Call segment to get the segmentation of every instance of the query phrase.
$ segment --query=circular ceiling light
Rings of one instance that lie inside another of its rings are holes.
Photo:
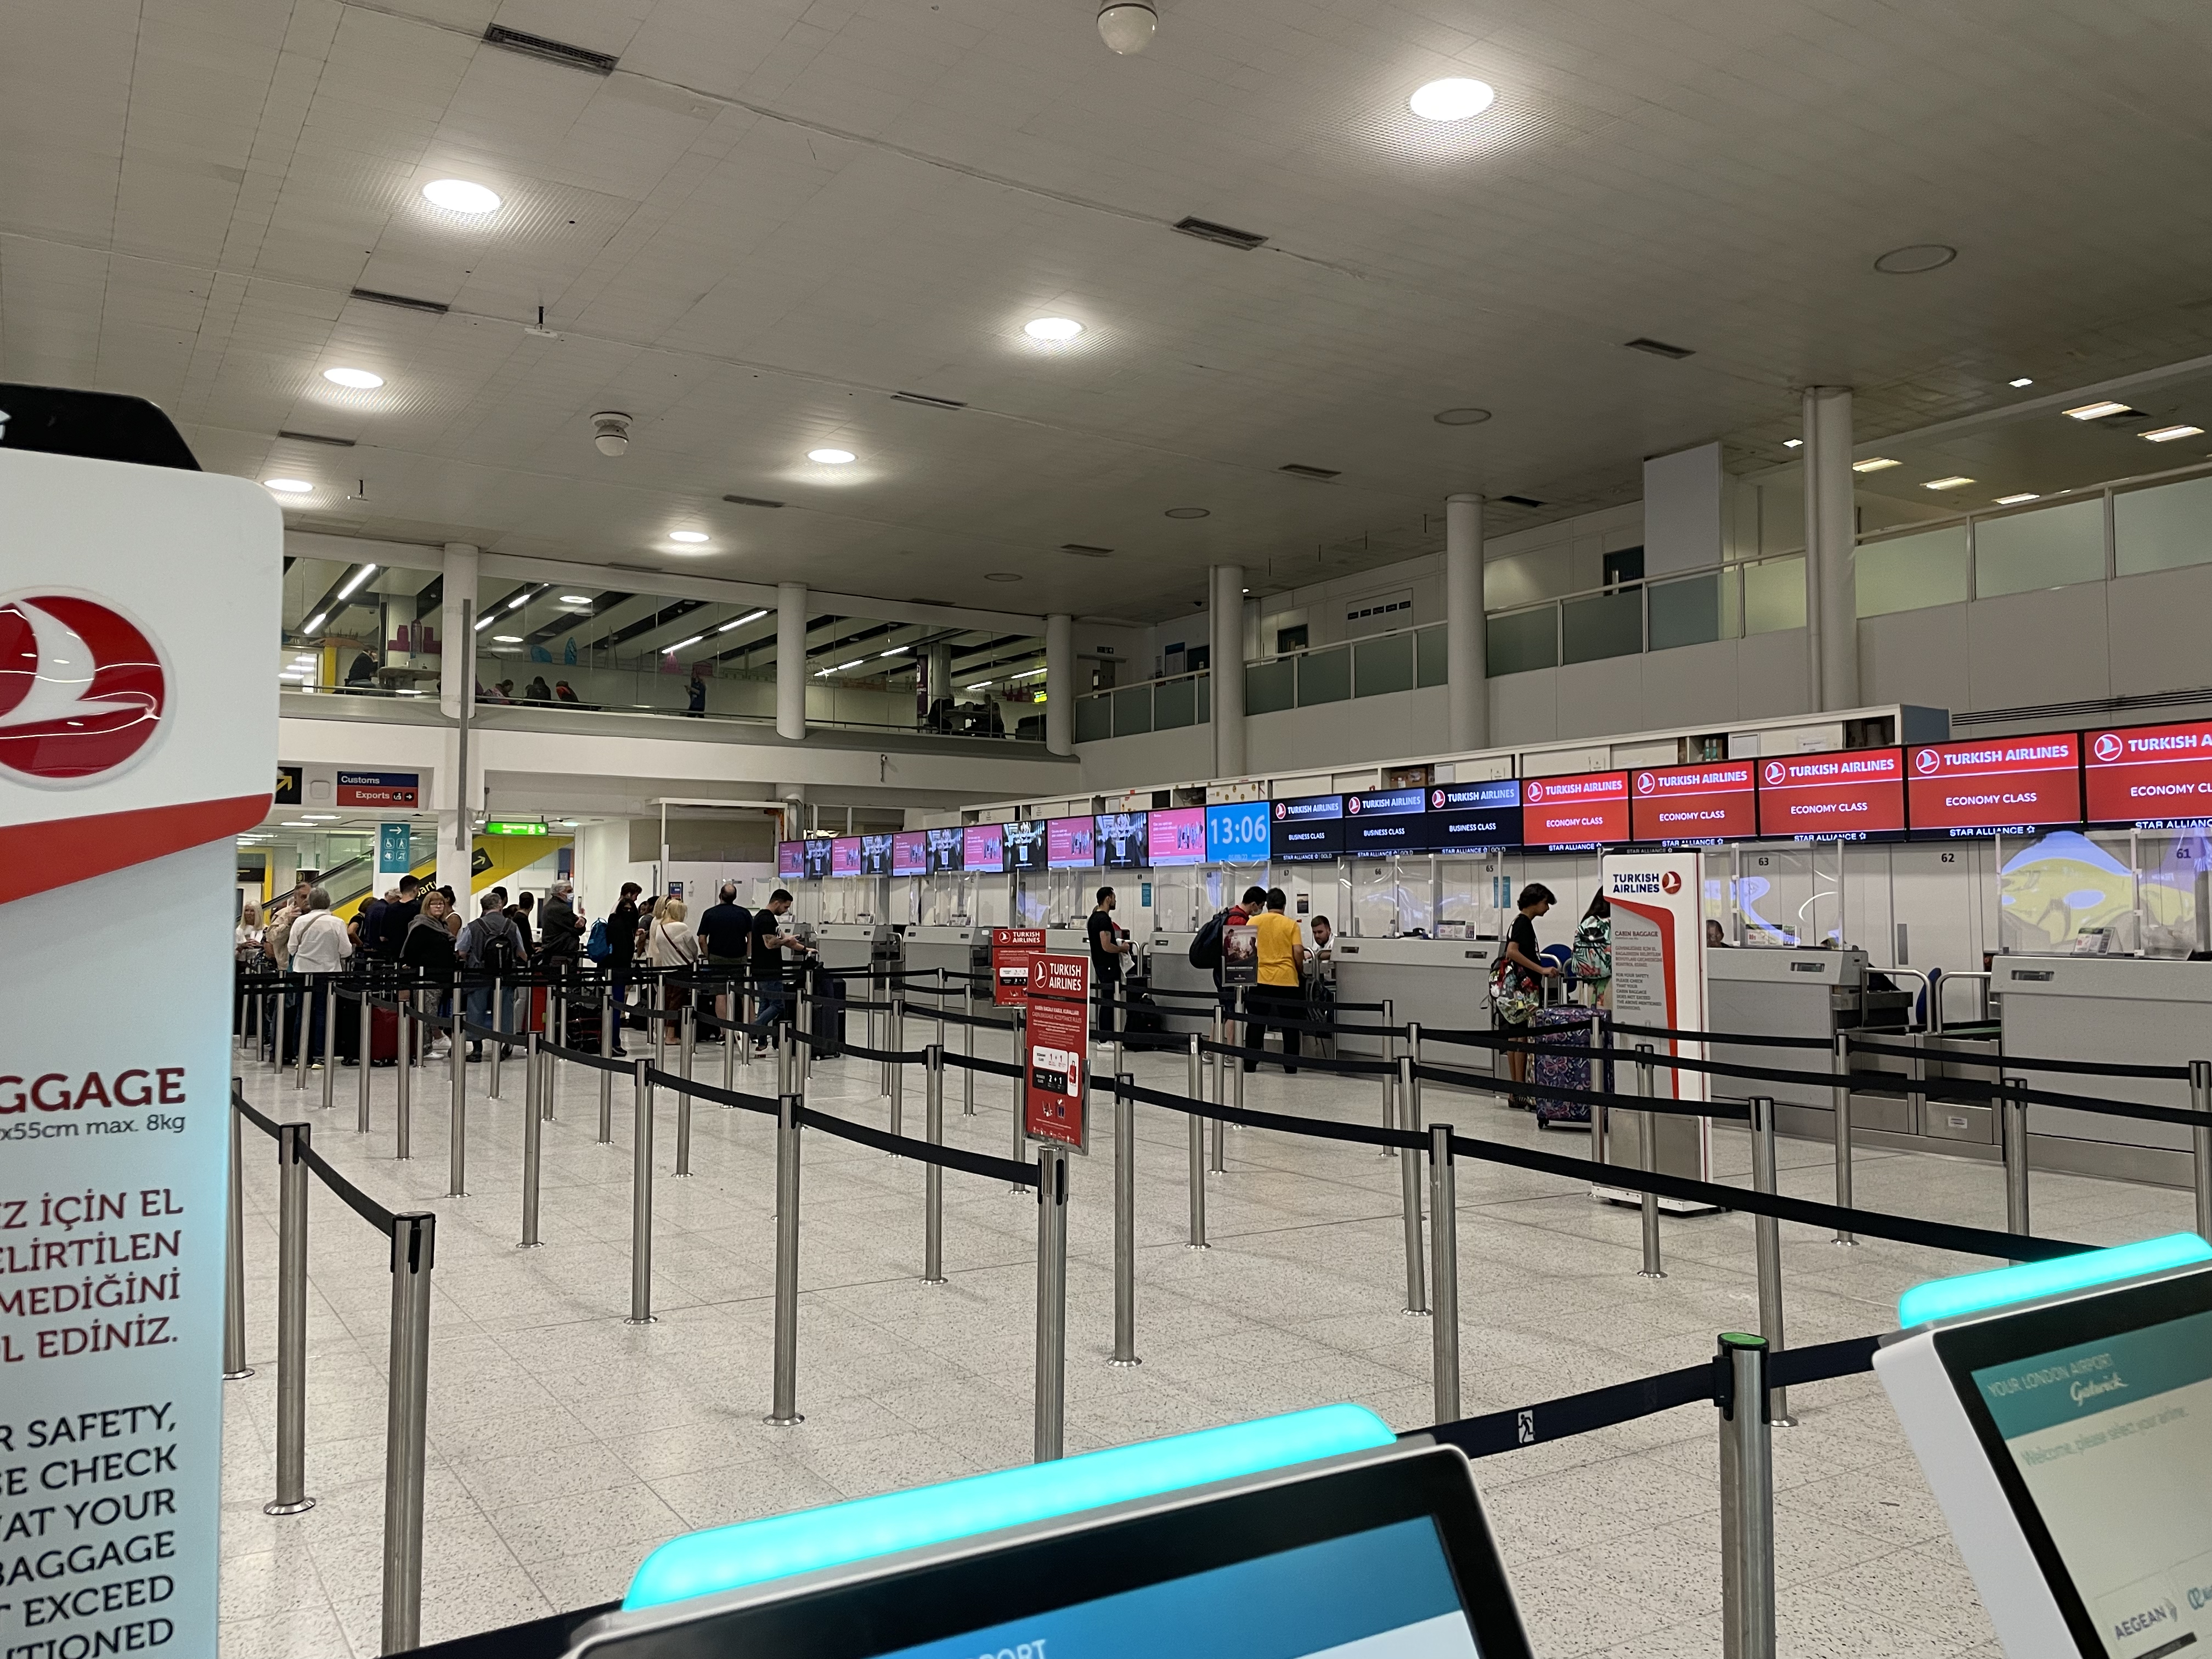
[[[1202,507],[1186,507],[1167,509],[1164,515],[1171,519],[1188,520],[1201,519],[1209,516],[1210,510]]]
[[[708,543],[709,538],[707,533],[689,530],[671,532],[668,538],[674,542],[689,544],[702,544]]]
[[[857,457],[853,452],[833,447],[824,447],[807,451],[807,459],[823,465],[841,465],[854,462]]]
[[[1018,582],[1024,579],[1019,574],[1006,572],[986,573],[985,580],[1004,583]]]
[[[579,594],[565,594],[559,597],[561,603],[573,605],[587,605],[591,602],[588,596]]]
[[[385,383],[383,377],[365,369],[342,367],[325,369],[322,375],[327,381],[348,388],[366,390],[381,387]]]
[[[1060,343],[1072,340],[1084,332],[1084,325],[1072,319],[1055,317],[1040,317],[1030,320],[1024,325],[1024,332],[1030,337],[1041,342]]]
[[[1919,274],[1939,269],[1954,261],[1959,255],[1956,247],[1938,244],[1915,244],[1892,250],[1878,257],[1874,262],[1874,270],[1883,274]]]
[[[312,493],[314,487],[310,482],[289,478],[270,478],[264,481],[264,488],[281,494],[295,495]]]
[[[483,185],[465,180],[447,179],[433,181],[423,187],[422,196],[435,206],[459,213],[479,215],[495,211],[501,204],[501,197]]]
[[[1429,82],[1414,92],[1407,102],[1413,112],[1424,119],[1437,122],[1451,122],[1468,119],[1489,108],[1496,98],[1495,89],[1484,81],[1454,76]]]
[[[1486,422],[1492,418],[1492,410],[1471,406],[1449,409],[1437,412],[1432,418],[1436,423],[1449,426],[1469,426]]]
[[[1158,28],[1157,9],[1146,0],[1107,0],[1098,12],[1097,24],[1101,38],[1109,49],[1121,56],[1142,53],[1151,43]]]

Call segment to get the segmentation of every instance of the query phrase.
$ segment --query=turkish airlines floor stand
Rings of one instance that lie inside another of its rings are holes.
[[[631,1202],[628,1083],[617,1079],[612,1146],[597,1146],[597,1074],[564,1066],[544,1141],[541,1249],[520,1250],[522,1066],[505,1069],[503,1101],[483,1098],[488,1066],[469,1067],[469,1196],[446,1200],[447,1071],[418,1073],[410,1163],[393,1161],[394,1073],[373,1072],[373,1133],[354,1133],[356,1074],[343,1070],[326,1114],[319,1086],[243,1061],[246,1097],[260,1109],[313,1122],[315,1147],[382,1204],[440,1214],[430,1368],[422,1632],[426,1643],[615,1598],[650,1547],[682,1531],[1026,1462],[1031,1451],[1036,1220],[1033,1194],[947,1171],[944,1285],[921,1283],[924,1175],[917,1165],[816,1133],[805,1139],[796,1428],[765,1427],[771,1376],[773,1124],[760,1116],[697,1104],[690,1179],[672,1176],[673,1102],[659,1102],[653,1325],[628,1327]],[[1088,1158],[1072,1160],[1066,1419],[1069,1452],[1347,1399],[1405,1430],[1432,1420],[1429,1321],[1406,1316],[1398,1166],[1370,1147],[1231,1128],[1226,1174],[1208,1178],[1210,1250],[1186,1248],[1186,1120],[1137,1109],[1137,1368],[1112,1369],[1112,1132],[1101,1099]],[[272,1518],[276,1170],[272,1143],[247,1133],[243,1182],[251,1379],[226,1385],[222,1659],[349,1659],[377,1652],[389,1279],[384,1243],[318,1185],[312,1199],[306,1515]],[[1721,1329],[1756,1328],[1752,1223],[1738,1214],[1665,1221],[1666,1279],[1641,1280],[1638,1212],[1592,1201],[1581,1184],[1462,1159],[1457,1181],[1463,1410],[1474,1415],[1701,1361]],[[1717,1654],[1720,1578],[1712,1411],[1699,1406],[1485,1461],[1476,1468],[1536,1650],[1547,1656]],[[1781,1650],[1804,1655],[1996,1656],[1990,1628],[1878,1383],[1861,1376],[1793,1393],[1799,1425],[1774,1438]],[[1840,1249],[1822,1231],[1783,1225],[1788,1334],[1801,1346],[1889,1329],[1903,1288],[1985,1263],[1876,1240]],[[2005,1217],[2000,1168],[1915,1153],[1862,1152],[1856,1194],[1861,1206],[1999,1229]],[[2188,1193],[2038,1173],[2034,1222],[2045,1236],[2117,1243],[2192,1225]],[[1246,1080],[1247,1105],[1371,1123],[1380,1110],[1367,1081],[1266,1069]],[[1585,1144],[1481,1097],[1431,1087],[1425,1115],[1465,1132],[1579,1155]],[[879,1127],[889,1121],[872,1061],[818,1064],[809,1104]],[[1004,1156],[1012,1085],[979,1077],[973,1118],[947,1085],[947,1142]],[[1815,1200],[1833,1194],[1826,1145],[1784,1140],[1782,1190]],[[1715,1133],[1717,1179],[1747,1179],[1747,1139],[1728,1125]],[[1132,1054],[1140,1083],[1181,1091],[1182,1058]],[[905,1129],[921,1130],[921,1085],[909,1079]],[[773,1073],[755,1066],[738,1086],[770,1093]],[[705,1049],[695,1075],[719,1081],[719,1051]],[[1004,1037],[980,1033],[978,1053],[1006,1059]]]

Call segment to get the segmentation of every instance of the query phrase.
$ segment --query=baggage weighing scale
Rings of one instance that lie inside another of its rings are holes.
[[[1202,1652],[1215,1659],[1528,1659],[1531,1653],[1464,1456],[1456,1449],[1395,1437],[1364,1407],[1340,1405],[1111,1449],[689,1534],[659,1547],[641,1566],[622,1607],[578,1629],[568,1659],[719,1659],[746,1654],[807,1659],[1106,1659],[1110,1656]]]
[[[1885,1340],[1874,1362],[2010,1659],[2154,1659],[2212,1653],[2212,1247],[2192,1233],[1918,1285],[1899,1301],[1900,1333]]]

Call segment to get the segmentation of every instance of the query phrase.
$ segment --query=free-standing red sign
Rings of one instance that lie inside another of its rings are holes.
[[[1747,760],[1734,762],[1714,761],[1691,766],[1640,769],[1632,775],[1632,824],[1635,842],[1644,843],[1680,843],[1752,839],[1756,834],[1755,763]]]
[[[1024,1133],[1030,1138],[1087,1150],[1087,1056],[1091,964],[1086,955],[1039,953],[1031,958],[1024,1057]]]
[[[2000,831],[2080,823],[2082,814],[2079,734],[2064,732],[1916,746],[1909,750],[1908,804],[1912,833],[1945,838],[1986,836]]]
[[[1759,833],[1762,837],[1837,840],[1901,834],[1905,827],[1904,751],[1895,747],[1778,757],[1760,760],[1758,799]]]
[[[1628,842],[1630,835],[1629,775],[1624,771],[1529,778],[1522,783],[1522,833],[1525,845],[1540,848],[1591,847]]]
[[[1025,1000],[1032,960],[1046,945],[1045,929],[996,928],[992,930],[993,1002],[998,1006],[1021,1006]]]
[[[2092,822],[2137,824],[2150,828],[2212,819],[2212,723],[2192,723],[2102,730],[2087,733],[2085,751],[2087,818]]]

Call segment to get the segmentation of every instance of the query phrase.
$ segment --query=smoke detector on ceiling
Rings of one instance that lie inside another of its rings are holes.
[[[625,453],[629,443],[630,415],[620,412],[603,411],[591,416],[594,430],[593,444],[603,455],[618,457]]]
[[[1097,27],[1103,41],[1118,55],[1134,55],[1143,52],[1152,43],[1158,24],[1158,13],[1149,0],[1107,0],[1097,14]]]

